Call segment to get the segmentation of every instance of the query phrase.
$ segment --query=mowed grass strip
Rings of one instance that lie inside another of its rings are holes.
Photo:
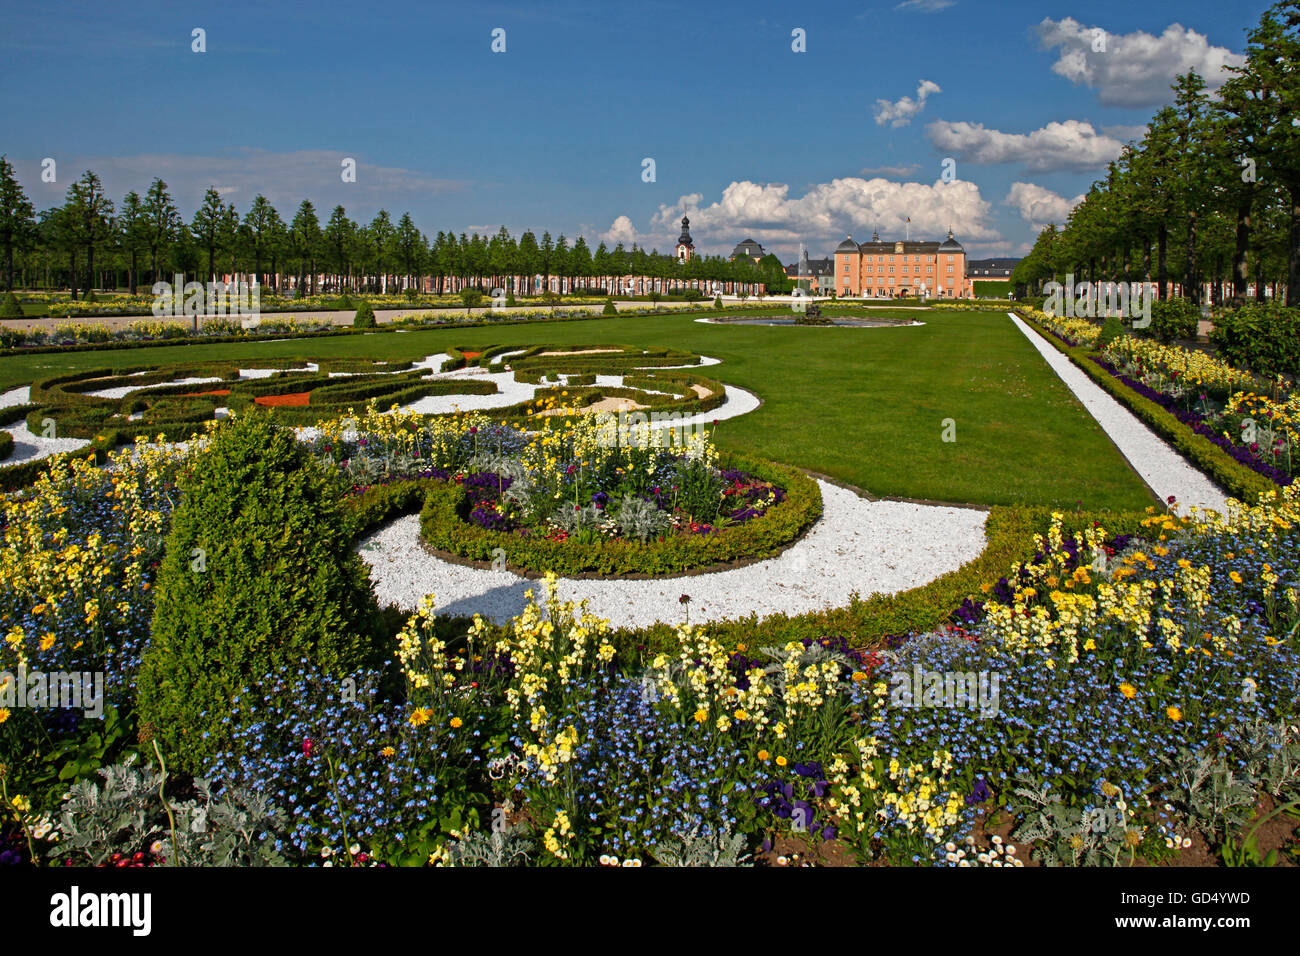
[[[624,344],[685,349],[724,360],[707,371],[710,376],[757,393],[766,403],[757,412],[721,423],[715,436],[721,447],[797,465],[858,486],[875,495],[983,505],[1026,504],[1066,509],[1131,510],[1154,504],[1154,498],[1100,428],[1004,313],[921,311],[910,314],[926,325],[892,328],[775,327],[706,324],[693,321],[703,313],[511,325],[478,329],[434,330],[306,340],[165,347],[0,357],[0,391],[59,373],[97,367],[113,368],[204,361],[364,357],[384,361],[419,359],[452,346]],[[944,420],[953,419],[956,442],[943,442]]]

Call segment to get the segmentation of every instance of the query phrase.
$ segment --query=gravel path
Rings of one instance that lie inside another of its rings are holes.
[[[72,438],[46,438],[29,430],[24,421],[3,428],[14,437],[13,449],[9,457],[0,462],[0,467],[12,466],[66,452],[74,451],[91,443],[87,440]],[[28,403],[30,395],[30,386],[25,386],[0,394],[0,409]]]
[[[1137,472],[1163,501],[1174,496],[1181,513],[1186,514],[1191,507],[1227,513],[1227,497],[1215,484],[1094,382],[1067,357],[1017,316],[1007,313],[1010,317],[1113,441]]]
[[[846,606],[854,594],[898,593],[923,585],[977,557],[985,546],[985,511],[890,501],[867,501],[853,492],[819,481],[825,514],[803,539],[778,557],[741,568],[709,574],[654,580],[561,580],[560,594],[563,599],[587,599],[591,611],[618,627],[643,627],[658,620],[673,623],[683,620],[682,594],[690,595],[690,620],[697,622],[778,613],[795,614]],[[505,572],[465,567],[435,558],[418,545],[418,515],[408,515],[387,525],[360,541],[358,551],[369,565],[379,600],[412,611],[422,596],[434,593],[439,615],[480,615],[500,623],[522,612],[528,588],[541,593],[540,582]]]

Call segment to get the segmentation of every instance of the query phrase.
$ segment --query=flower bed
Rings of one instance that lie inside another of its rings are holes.
[[[1260,470],[1258,458],[1245,451],[1250,461],[1239,460],[1240,451],[1231,450],[1232,443],[1216,430],[1205,424],[1196,413],[1183,410],[1173,398],[1136,383],[1126,383],[1112,370],[1103,367],[1096,355],[1063,339],[1043,322],[1051,317],[1033,310],[1018,310],[1023,320],[1035,328],[1109,394],[1124,405],[1147,425],[1171,443],[1176,449],[1227,491],[1242,500],[1251,501],[1261,494],[1279,487]]]

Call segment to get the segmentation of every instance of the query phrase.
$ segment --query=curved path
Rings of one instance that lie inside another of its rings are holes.
[[[587,599],[591,611],[618,627],[642,627],[658,621],[675,624],[685,618],[680,596],[690,595],[689,618],[695,622],[784,613],[791,615],[846,606],[854,595],[892,594],[918,587],[976,558],[984,549],[986,511],[891,501],[870,501],[849,490],[819,481],[824,504],[824,515],[801,540],[775,558],[727,571],[652,580],[604,579],[561,579],[559,593],[562,599]],[[423,596],[433,594],[439,615],[477,615],[501,623],[522,612],[529,588],[541,594],[541,582],[508,572],[461,566],[432,556],[420,546],[418,515],[405,515],[359,541],[358,551],[368,564],[379,600],[412,611]]]

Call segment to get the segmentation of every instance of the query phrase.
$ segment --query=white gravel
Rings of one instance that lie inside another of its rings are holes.
[[[748,615],[795,614],[846,606],[855,592],[862,597],[906,591],[929,582],[977,557],[985,546],[985,511],[890,501],[869,501],[846,489],[819,481],[824,504],[823,516],[803,539],[774,559],[736,569],[707,574],[652,580],[561,580],[560,593],[563,599],[587,599],[591,611],[618,627],[680,622],[685,617],[680,595],[690,595],[689,616],[694,622],[741,618]],[[420,547],[418,515],[408,515],[392,522],[363,539],[357,549],[369,566],[379,599],[413,611],[421,597],[433,593],[439,615],[481,615],[500,623],[522,612],[529,588],[541,596],[541,582],[506,572],[471,568],[437,559]]]
[[[91,443],[87,440],[72,438],[46,438],[29,430],[24,421],[3,428],[14,437],[13,449],[9,457],[0,462],[0,467],[12,466],[66,452],[74,451]],[[23,386],[0,394],[0,408],[27,404],[30,397],[30,386]]]
[[[1014,314],[1008,313],[1010,317],[1113,441],[1136,471],[1163,501],[1174,496],[1180,513],[1187,514],[1191,508],[1227,513],[1227,497],[1214,483],[1093,381],[1066,356]]]

